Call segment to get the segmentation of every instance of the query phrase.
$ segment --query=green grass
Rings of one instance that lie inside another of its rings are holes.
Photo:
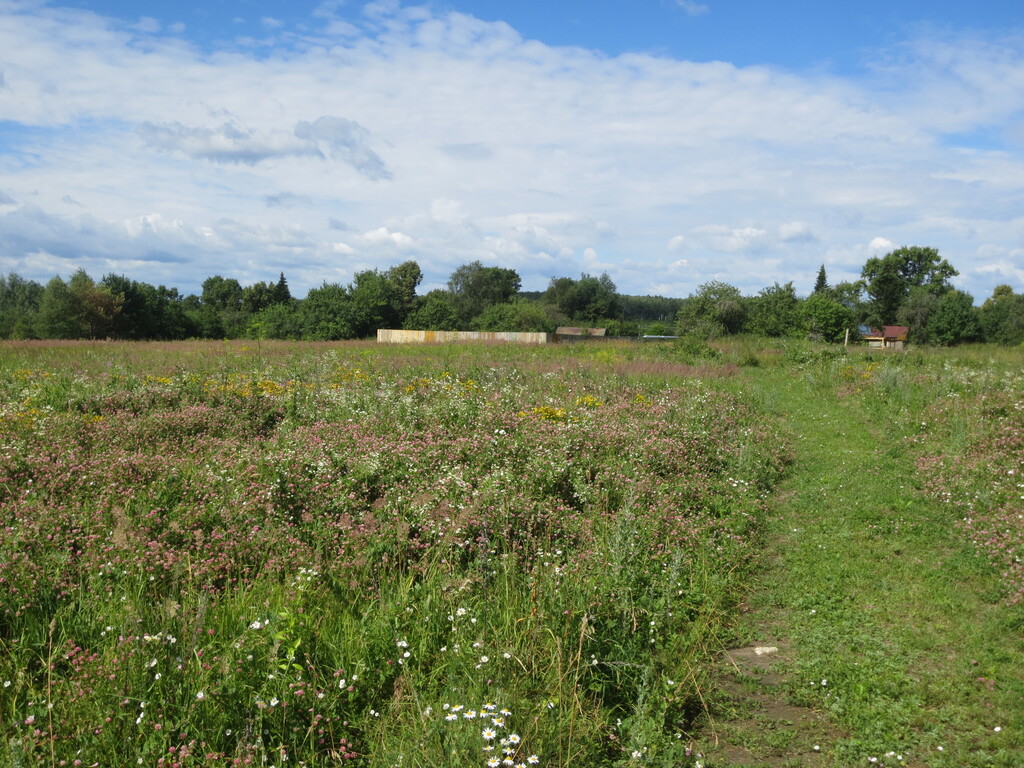
[[[847,358],[804,358],[797,366],[747,372],[734,386],[754,391],[793,435],[795,460],[782,488],[765,558],[774,565],[764,571],[750,595],[757,609],[746,626],[751,640],[766,629],[793,641],[795,660],[788,672],[789,701],[825,711],[836,729],[830,743],[822,745],[833,765],[855,765],[874,757],[879,763],[937,766],[1018,766],[1024,761],[1024,649],[1021,607],[1007,603],[1014,589],[958,528],[959,510],[926,493],[914,460],[930,449],[962,454],[979,417],[976,404],[1013,381],[1020,365],[978,364],[976,352],[958,364],[956,353],[882,356],[853,353]],[[941,424],[949,439],[921,448],[920,432],[931,408],[950,398],[970,402]]]

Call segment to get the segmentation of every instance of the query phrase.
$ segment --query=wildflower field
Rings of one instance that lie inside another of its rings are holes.
[[[475,348],[383,350],[372,345],[214,344],[10,344],[0,356],[0,765],[203,766],[267,765],[442,766],[692,765],[691,736],[707,705],[709,662],[728,641],[732,615],[758,551],[759,532],[789,452],[776,424],[739,395],[724,394],[672,351]]]

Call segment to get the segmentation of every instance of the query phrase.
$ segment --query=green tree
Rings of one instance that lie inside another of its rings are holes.
[[[873,265],[870,274],[864,272],[867,283],[867,291],[869,298],[867,318],[869,324],[875,327],[894,324],[900,307],[908,293],[909,288],[900,276],[897,263],[891,259]]]
[[[169,288],[159,284],[152,292],[151,305],[157,308],[157,320],[154,325],[155,333],[154,338],[171,340],[176,339],[186,339],[197,335],[197,327],[191,323],[186,311],[184,298],[180,295],[177,288]],[[151,286],[143,284],[148,293]]]
[[[488,306],[475,320],[473,326],[475,330],[484,331],[539,332],[554,333],[556,326],[540,304],[521,299],[510,302]]]
[[[56,339],[70,339],[83,337],[85,332],[75,305],[75,299],[65,281],[56,275],[47,284],[40,298],[37,332],[41,338]]]
[[[791,335],[799,331],[802,325],[798,313],[799,302],[792,281],[782,286],[776,282],[772,287],[762,289],[751,301],[747,329],[753,333],[769,337],[781,337]]]
[[[38,283],[25,279],[14,273],[4,276],[0,274],[0,338],[24,339],[33,337],[36,333],[35,328],[44,287]]]
[[[212,306],[200,304],[198,298],[194,306],[190,303],[186,304],[186,315],[190,326],[194,328],[198,337],[208,339],[222,339],[228,336],[220,314]]]
[[[237,279],[231,278],[225,278],[219,275],[215,275],[205,279],[202,285],[201,301],[203,305],[211,307],[218,311],[226,310],[237,311],[242,310],[243,290]]]
[[[416,305],[416,289],[422,281],[422,272],[417,262],[410,260],[389,269],[385,276],[389,285],[389,289],[392,312],[391,327],[397,328],[402,327],[406,318]]]
[[[250,318],[247,333],[250,337],[275,339],[298,340],[303,337],[303,316],[300,303],[292,301],[281,303],[274,303],[266,307]]]
[[[1016,294],[1010,285],[997,285],[991,297],[984,302],[979,313],[980,325],[984,339],[989,342],[1005,345],[1016,345],[1024,343],[1024,294]]]
[[[241,310],[248,314],[255,314],[276,302],[277,285],[267,282],[258,282],[251,285],[244,287],[242,291]]]
[[[575,290],[576,281],[569,277],[556,277],[551,279],[546,290],[542,295],[542,301],[557,308],[566,318],[571,320],[575,314]]]
[[[490,305],[508,302],[521,288],[520,278],[515,270],[497,267],[484,267],[480,261],[475,261],[457,268],[451,275],[447,284],[461,325],[469,326],[474,318]]]
[[[707,339],[714,338],[723,334],[739,334],[744,328],[747,316],[746,302],[736,287],[720,281],[712,281],[698,286],[698,290],[683,301],[677,315],[677,332],[679,336],[694,335]]]
[[[398,317],[396,289],[386,273],[382,273],[377,270],[369,270],[357,273],[349,292],[351,304],[351,315],[355,337],[360,338],[374,334],[378,328],[395,328],[401,325]]]
[[[583,273],[578,281],[567,277],[553,278],[542,297],[544,302],[554,306],[570,321],[593,325],[603,320],[617,318],[621,315],[622,310],[615,284],[607,273],[603,273],[598,277]]]
[[[944,346],[954,345],[977,340],[980,334],[978,315],[973,303],[973,297],[968,293],[957,290],[950,290],[942,295],[929,323],[929,336],[932,343]]]
[[[851,328],[855,320],[851,309],[825,293],[814,293],[802,302],[800,306],[800,314],[802,318],[804,330],[810,335],[817,336],[830,343],[837,343],[844,340],[847,330]]]
[[[899,248],[880,258],[874,257],[868,260],[861,271],[869,298],[868,322],[877,327],[895,323],[900,306],[916,286],[940,295],[950,289],[949,279],[959,274],[946,260],[942,259],[936,249],[916,246]]]
[[[813,292],[814,294],[827,292],[829,288],[827,280],[827,276],[824,264],[822,264],[819,270],[814,287]]]
[[[355,338],[358,333],[357,322],[349,289],[338,284],[325,283],[319,288],[311,289],[301,306],[302,337],[311,340],[338,340]]]
[[[615,284],[607,273],[602,273],[598,278],[584,273],[575,285],[574,292],[576,296],[576,318],[592,325],[596,324],[603,319],[613,319],[622,313]]]
[[[846,281],[838,283],[829,290],[828,295],[851,311],[857,321],[861,320],[864,313],[863,299],[864,289],[864,285],[863,281],[858,280],[856,281]]]
[[[111,333],[115,338],[135,340],[152,339],[166,340],[187,338],[198,334],[198,329],[188,318],[182,298],[174,288],[169,289],[162,285],[155,287],[147,283],[132,280],[123,275],[107,274],[101,281],[101,285],[113,295],[122,297],[121,311],[114,320]]]
[[[457,313],[450,292],[443,290],[433,290],[417,300],[414,308],[406,318],[402,328],[409,330],[427,330],[450,331],[459,329]]]
[[[236,279],[216,275],[207,278],[202,284],[201,304],[203,311],[195,318],[205,338],[234,338],[244,335],[249,315],[243,308],[243,288]]]
[[[933,316],[941,301],[941,296],[924,286],[915,286],[911,290],[898,309],[896,319],[898,324],[908,326],[910,339],[919,344],[929,344],[933,342],[931,335],[932,330],[930,326]]]
[[[83,335],[88,338],[100,338],[109,336],[121,311],[123,296],[114,294],[102,284],[98,284],[82,269],[78,269],[71,277],[67,285],[72,298],[71,309],[76,316]]]
[[[278,282],[275,284],[273,292],[273,304],[284,304],[292,302],[292,298],[287,281],[283,272],[281,272]]]

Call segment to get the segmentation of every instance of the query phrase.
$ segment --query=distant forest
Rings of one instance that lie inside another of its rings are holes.
[[[615,336],[676,335],[708,340],[725,335],[748,333],[772,337],[811,336],[835,343],[863,328],[905,324],[914,343],[945,345],[982,341],[1008,345],[1024,344],[1024,294],[1016,294],[1010,285],[999,285],[980,307],[975,307],[973,297],[949,284],[958,273],[934,248],[904,247],[866,261],[859,280],[830,285],[824,266],[819,270],[812,294],[798,298],[792,283],[774,284],[748,297],[726,282],[707,282],[686,298],[622,295],[608,275],[553,278],[545,291],[524,293],[516,270],[474,262],[456,268],[444,288],[417,295],[423,272],[414,260],[387,269],[358,272],[351,284],[324,283],[301,299],[292,298],[286,278],[244,286],[236,279],[217,275],[205,279],[199,296],[109,273],[97,282],[81,268],[66,281],[58,276],[43,285],[12,273],[0,277],[0,339],[87,339],[166,340],[197,338],[266,338],[300,340],[339,340],[372,337],[379,327],[426,330],[553,331],[559,326],[603,327]]]

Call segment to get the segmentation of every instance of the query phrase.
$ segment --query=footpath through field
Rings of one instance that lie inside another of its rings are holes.
[[[764,564],[751,591],[740,629],[741,645],[722,660],[721,683],[723,704],[700,746],[708,766],[1001,766],[1024,766],[1024,657],[1020,609],[1002,605],[993,570],[960,539],[951,508],[928,498],[916,488],[913,448],[888,421],[884,405],[855,392],[844,396],[811,372],[773,367],[748,369],[732,384],[780,418],[792,435],[795,460],[780,495],[777,516],[769,523]]]

